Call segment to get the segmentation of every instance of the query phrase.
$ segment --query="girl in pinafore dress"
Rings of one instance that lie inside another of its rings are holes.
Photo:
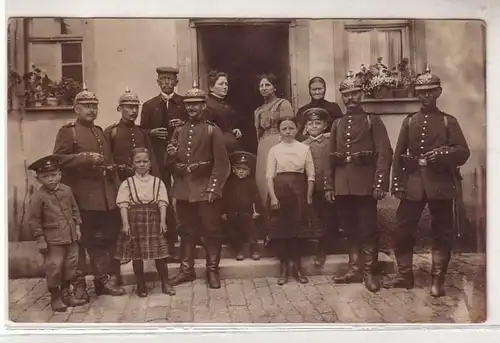
[[[280,260],[280,275],[277,284],[282,285],[288,282],[288,277],[293,276],[300,283],[307,283],[308,279],[304,276],[302,271],[301,260],[304,243],[310,236],[315,234],[308,222],[315,180],[315,173],[314,164],[309,146],[295,140],[298,125],[295,118],[284,118],[279,120],[278,125],[281,137],[281,142],[271,148],[269,152],[266,173],[268,187],[270,211],[269,232],[269,246],[276,248],[276,253]]]
[[[149,174],[151,164],[149,152],[146,148],[137,148],[132,151],[132,164],[135,170],[135,175],[126,179],[120,186],[117,197],[117,204],[120,209],[122,221],[122,233],[118,241],[115,258],[122,260],[132,260],[134,273],[137,281],[137,294],[141,297],[147,297],[147,290],[144,275],[144,260],[154,260],[160,279],[162,292],[173,296],[176,292],[168,280],[167,259],[169,255],[165,235],[167,230],[166,219],[166,214],[168,203],[168,197],[166,187],[160,179]]]

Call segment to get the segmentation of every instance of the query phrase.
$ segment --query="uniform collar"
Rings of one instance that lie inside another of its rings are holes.
[[[120,119],[119,124],[123,125],[127,127],[134,127],[135,125],[135,123],[133,122],[127,121],[123,119]]]
[[[54,194],[55,193],[61,189],[60,184],[58,184],[54,189],[50,189],[44,186],[42,186],[42,189],[46,192],[50,194]]]
[[[95,126],[94,122],[90,122],[83,120],[79,118],[77,118],[76,120],[76,124],[77,123],[83,126],[91,128],[91,127]]]
[[[307,139],[312,142],[312,141],[316,141],[320,143],[324,141],[325,137],[326,139],[325,133],[323,133],[315,137],[310,136],[309,135]]]
[[[420,110],[421,113],[425,114],[440,113],[440,110],[436,107],[427,108],[421,107]]]

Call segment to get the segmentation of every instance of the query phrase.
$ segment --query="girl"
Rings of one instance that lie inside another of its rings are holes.
[[[144,275],[144,265],[143,260],[155,260],[155,264],[160,277],[162,292],[173,296],[176,292],[168,280],[168,272],[167,261],[168,255],[167,242],[164,235],[167,231],[166,220],[166,214],[168,203],[168,197],[166,187],[160,179],[149,174],[151,163],[149,151],[145,148],[137,148],[132,151],[132,164],[135,171],[135,175],[126,179],[120,186],[117,197],[117,204],[120,210],[123,226],[115,255],[115,259],[126,260],[133,259],[133,268],[137,283],[137,294],[141,297],[147,297],[147,290]]]
[[[266,173],[270,204],[270,229],[269,236],[271,244],[277,248],[277,254],[280,260],[280,275],[278,281],[279,286],[288,283],[288,276],[294,276],[299,283],[307,283],[308,279],[303,274],[301,264],[301,252],[304,240],[310,236],[310,228],[308,224],[308,207],[312,204],[315,176],[314,164],[309,146],[295,140],[298,125],[295,118],[283,118],[278,121],[278,127],[282,141],[271,148],[269,152]]]

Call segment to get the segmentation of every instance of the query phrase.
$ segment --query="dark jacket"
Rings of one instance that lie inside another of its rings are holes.
[[[111,150],[110,145],[101,127],[81,122],[78,119],[76,122],[67,124],[60,128],[57,134],[54,149],[54,154],[68,155],[63,165],[63,182],[71,187],[74,194],[80,210],[96,210],[103,211],[116,208],[116,196],[119,183],[116,171],[116,167]],[[94,164],[92,157],[88,154],[89,152],[100,153],[104,158],[103,166]]]
[[[230,171],[230,164],[223,137],[221,130],[213,123],[203,120],[199,120],[193,122],[189,121],[175,130],[171,141],[178,146],[178,150],[175,156],[170,156],[166,154],[166,163],[173,172],[174,180],[172,191],[172,196],[177,199],[192,202],[208,201],[208,192],[211,192],[220,198],[222,195],[222,190]],[[191,171],[187,169],[190,167]]]
[[[252,215],[254,212],[254,204],[255,206],[255,211],[263,216],[264,210],[255,180],[255,176],[251,175],[244,179],[240,179],[233,174],[231,174],[228,179],[224,187],[222,202],[222,213],[231,215],[240,214],[245,214]]]
[[[66,185],[60,184],[57,190],[50,190],[42,186],[33,195],[30,201],[28,216],[28,221],[30,229],[35,239],[40,243],[44,241],[50,245],[60,245],[73,243],[77,240],[76,229],[76,225],[80,225],[82,222],[79,210],[76,201],[70,188]]]
[[[334,102],[330,102],[324,99],[317,101],[313,100],[309,103],[301,107],[297,112],[297,118],[299,126],[298,129],[298,133],[296,139],[302,141],[308,137],[302,134],[305,127],[306,119],[303,115],[306,110],[310,108],[317,107],[324,109],[328,112],[330,116],[328,120],[327,125],[328,130],[330,129],[332,124],[335,119],[342,117],[342,112],[338,104]]]
[[[325,173],[326,168],[328,163],[330,163],[329,154],[329,148],[330,140],[329,142],[330,133],[326,133],[316,137],[308,137],[302,142],[310,147],[315,169],[315,187],[316,191],[324,191],[325,185],[328,187],[332,184],[331,175],[330,173]]]
[[[207,107],[204,116],[206,119],[216,124],[221,130],[223,134],[228,153],[234,152],[242,149],[240,141],[235,136],[233,133],[234,129],[238,128],[237,124],[238,120],[237,114],[233,108],[223,99],[219,98],[210,93],[207,98]]]
[[[392,192],[403,191],[407,200],[422,200],[425,196],[429,199],[452,199],[457,195],[456,181],[456,168],[464,164],[470,156],[470,151],[458,121],[453,116],[437,110],[427,113],[417,112],[406,117],[403,122],[395,149],[393,171]],[[423,154],[437,148],[442,148],[437,161],[426,166],[418,166],[418,160]],[[405,164],[402,155],[412,156],[413,162],[409,163],[404,171]]]
[[[183,101],[183,97],[177,94],[174,94],[168,105],[168,109],[162,96],[158,95],[145,102],[142,107],[141,114],[140,126],[149,133],[153,129],[162,127],[169,129],[169,134],[167,140],[162,140],[155,137],[151,137],[151,140],[156,160],[159,164],[160,170],[163,174],[165,166],[163,164],[166,146],[171,137],[175,128],[169,127],[168,122],[173,119],[181,119],[182,121],[186,121],[188,117]]]
[[[327,166],[327,173],[331,173],[333,182],[327,189],[333,189],[336,195],[372,195],[375,187],[387,192],[389,188],[389,178],[393,152],[385,125],[378,115],[370,115],[369,120],[366,112],[347,114],[333,122],[330,139],[330,162]],[[364,163],[359,164],[353,163],[341,164],[335,158],[336,153],[346,156],[355,155],[361,152],[372,152],[372,161],[369,156]]]
[[[123,181],[128,177],[133,175],[131,159],[133,149],[138,148],[145,148],[150,151],[151,169],[151,175],[160,177],[158,166],[152,146],[148,130],[146,130],[137,125],[120,120],[118,123],[113,124],[105,129],[104,132],[110,144],[114,159],[114,160],[118,167],[118,175],[120,176],[120,180]],[[123,166],[129,167],[128,172]]]

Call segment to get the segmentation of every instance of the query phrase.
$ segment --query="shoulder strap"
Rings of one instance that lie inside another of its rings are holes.
[[[76,152],[77,142],[77,134],[75,125],[71,125],[73,126],[70,126],[72,134],[73,146],[73,147]]]
[[[448,116],[446,114],[442,114],[444,115],[444,122],[446,138],[447,143],[449,143],[449,139],[448,122]]]

